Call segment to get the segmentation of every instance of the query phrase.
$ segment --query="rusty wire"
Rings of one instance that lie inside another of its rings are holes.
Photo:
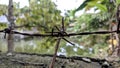
[[[70,36],[79,36],[79,35],[91,35],[91,34],[110,34],[110,33],[117,33],[117,32],[120,33],[120,31],[115,30],[115,31],[96,31],[97,32],[67,33],[67,32],[66,33],[61,33],[61,32],[51,32],[51,33],[46,33],[46,34],[38,34],[37,32],[36,34],[32,34],[32,33],[18,32],[18,31],[14,31],[13,29],[12,31],[14,34],[26,35],[26,36],[40,36],[40,37],[70,37]],[[9,29],[0,30],[0,33],[8,33],[8,35],[10,30]],[[67,33],[67,34],[66,33]]]

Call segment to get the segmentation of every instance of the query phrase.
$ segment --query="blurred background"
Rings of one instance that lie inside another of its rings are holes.
[[[120,3],[119,1],[113,2],[116,0],[13,0],[14,2],[14,11],[15,25],[20,27],[15,28],[15,31],[23,32],[28,33],[37,33],[46,34],[47,32],[51,32],[52,28],[53,28],[56,26],[60,27],[61,25],[62,17],[66,18],[65,19],[65,24],[66,32],[69,33],[77,33],[86,32],[103,31],[107,31],[116,30],[116,20],[115,22],[116,6]],[[115,37],[114,39],[114,34],[108,34],[100,35],[102,34],[98,35],[88,35],[78,36],[66,37],[68,40],[75,44],[74,46],[63,40],[61,41],[58,53],[58,55],[73,56],[84,56],[91,57],[104,58],[108,56],[112,53],[111,46],[114,44],[115,47],[117,45],[116,41],[117,41]],[[50,37],[34,37],[19,35],[15,34],[14,37],[15,51],[18,52],[38,53],[41,54],[53,54],[56,42],[56,38]],[[4,29],[4,28],[8,27],[9,22],[7,20],[6,16],[4,16],[8,14],[8,0],[0,0],[0,30]],[[0,49],[2,52],[6,52],[7,50],[7,38],[4,38],[4,33],[0,33]],[[110,41],[113,40],[115,41]]]

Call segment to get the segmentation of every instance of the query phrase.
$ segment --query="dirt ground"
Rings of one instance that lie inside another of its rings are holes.
[[[50,64],[53,57],[53,55],[43,54],[26,53],[14,53],[13,55],[9,55],[9,56],[6,54],[5,53],[1,53],[0,56],[0,68],[48,68]],[[77,57],[79,56],[66,57],[62,55],[61,56],[57,56],[56,61],[54,65],[54,68],[119,68],[120,64],[119,64],[120,62],[110,62],[104,59],[98,59],[86,57]]]

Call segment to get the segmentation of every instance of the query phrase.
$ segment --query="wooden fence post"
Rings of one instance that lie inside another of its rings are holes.
[[[14,50],[14,36],[12,31],[10,31],[14,29],[14,22],[13,9],[13,0],[9,0],[8,11],[8,17],[7,17],[9,22],[9,26],[10,32],[8,35],[7,41],[8,39],[7,43],[8,41],[7,47],[8,45],[8,53],[12,53]]]
[[[120,27],[120,3],[117,8],[117,12],[116,15],[118,24],[117,27],[117,32],[118,34],[120,30],[119,31]],[[120,56],[120,42],[119,33],[117,38],[118,38],[118,49],[117,47],[118,51],[117,49],[117,55]]]

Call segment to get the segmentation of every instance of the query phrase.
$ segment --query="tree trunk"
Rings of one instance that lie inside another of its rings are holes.
[[[14,29],[14,22],[13,9],[13,0],[9,0],[8,13],[8,17],[9,25],[10,33],[8,35],[8,40],[7,38],[8,42],[8,53],[12,53],[14,50],[14,41],[13,43],[14,39],[13,36],[14,38],[14,36],[12,31],[10,31]]]

